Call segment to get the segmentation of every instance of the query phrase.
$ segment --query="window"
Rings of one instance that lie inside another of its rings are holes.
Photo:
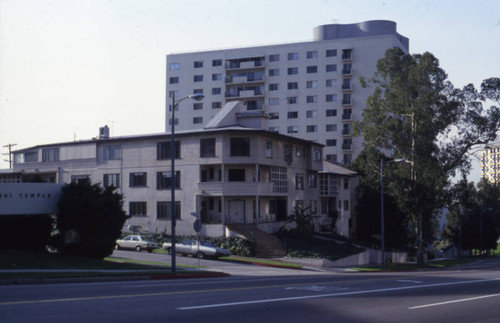
[[[215,138],[203,138],[201,139],[200,140],[200,157],[204,158],[209,157],[215,157],[215,145],[216,141]]]
[[[277,91],[279,88],[279,84],[275,83],[271,84],[269,84],[269,91]]]
[[[129,176],[129,186],[132,187],[146,187],[147,185],[147,173],[145,172],[131,172]]]
[[[350,105],[351,103],[351,94],[349,93],[345,93],[343,94],[342,103],[344,105]]]
[[[132,216],[146,216],[147,214],[147,202],[129,202],[129,215]]]
[[[317,66],[307,66],[307,69],[306,70],[308,74],[315,73],[317,73]]]
[[[193,92],[193,94],[203,94],[203,89],[194,89]]]
[[[298,60],[299,56],[297,52],[293,53],[288,53],[287,57],[289,61],[290,60]]]
[[[198,103],[193,103],[193,110],[202,110],[203,108],[203,103],[197,102]]]
[[[280,59],[280,55],[278,54],[271,54],[273,55],[269,55],[269,60],[270,62],[275,61],[279,61]]]
[[[220,109],[222,107],[222,103],[220,102],[212,102],[212,109]]]
[[[318,205],[317,200],[310,200],[310,212],[314,214],[315,213],[316,213],[318,209]]]
[[[193,124],[202,124],[203,122],[203,117],[193,117]]]
[[[222,80],[222,74],[220,73],[214,73],[216,74],[212,74],[212,81],[218,81]]]
[[[297,145],[296,148],[296,157],[301,157],[299,158],[305,157],[305,147],[300,145]]]
[[[273,132],[274,132],[278,133],[279,131],[279,127],[270,127],[269,126],[268,131]]]
[[[336,81],[338,80],[334,79],[327,79],[326,82],[326,87],[332,87],[336,86]]]
[[[193,81],[196,82],[203,82],[203,75],[194,75],[193,77]]]
[[[169,80],[169,84],[178,84],[179,82],[179,77],[170,77]]]
[[[284,161],[288,163],[289,165],[293,160],[293,146],[290,144],[284,144]]]
[[[337,163],[337,155],[335,154],[327,154],[326,156],[326,160],[332,163]]]
[[[318,57],[318,52],[316,51],[308,51],[306,55],[307,59],[313,59]]]
[[[317,125],[307,125],[306,128],[306,132],[308,133],[312,133],[317,132]]]
[[[214,67],[218,66],[222,66],[222,59],[214,59],[216,60],[212,60],[212,66]]]
[[[352,124],[343,124],[342,134],[345,135],[350,135],[352,132]]]
[[[304,188],[304,174],[301,173],[297,173],[296,176],[295,185],[296,183],[296,189],[299,190],[303,190]]]
[[[171,220],[171,202],[167,202],[159,201],[157,203],[157,219],[160,220]],[[181,202],[179,201],[175,201],[174,209],[175,211],[175,218],[180,220],[181,216]]]
[[[349,189],[349,180],[348,178],[344,178],[344,189],[347,190]]]
[[[337,102],[337,94],[327,94],[326,97],[326,102]]]
[[[275,120],[279,119],[279,113],[277,112],[273,112],[269,113],[269,119],[271,120]]]
[[[179,122],[178,118],[175,118],[174,120],[174,124],[177,125],[178,125],[178,120]],[[169,118],[169,125],[172,125],[172,120],[173,119]]]
[[[349,209],[349,200],[344,200],[344,211],[348,211]]]
[[[270,179],[273,184],[273,190],[271,190],[275,193],[287,193],[288,191],[288,186],[287,169],[286,167],[272,166],[271,165],[270,172]]]
[[[221,88],[212,88],[212,95],[220,95],[221,93]]]
[[[71,178],[71,182],[74,183],[89,183],[90,181],[90,176],[88,175],[72,175]]]
[[[169,70],[179,70],[180,65],[178,64],[180,63],[170,63],[169,68]]]
[[[157,190],[171,189],[172,187],[172,172],[170,171],[166,171],[164,172],[157,172]],[[175,171],[174,175],[175,183],[175,189],[180,189],[180,171]]]
[[[320,162],[322,160],[322,156],[321,149],[319,148],[313,148],[313,160],[316,161]]]
[[[279,69],[270,69],[269,72],[269,76],[279,76]]]
[[[268,104],[271,105],[279,105],[279,98],[269,98],[268,100]]]
[[[287,129],[287,133],[298,133],[298,126],[288,126]]]
[[[342,85],[342,89],[345,90],[350,90],[351,88],[351,80],[350,78],[346,78],[344,79],[343,80]]]
[[[308,184],[309,188],[316,188],[317,186],[317,174],[313,172],[309,172],[308,175]]]
[[[314,118],[318,116],[318,111],[316,110],[308,110],[310,111],[306,111],[306,117],[309,118]]]
[[[117,188],[120,187],[120,174],[104,174],[103,177],[103,186],[106,187],[113,187]]]
[[[171,151],[171,143],[170,141],[166,141],[164,142],[157,142],[157,160],[162,160],[171,159],[172,156]],[[178,159],[181,157],[180,152],[180,141],[175,141],[175,158]]]
[[[327,139],[326,142],[326,146],[336,146],[337,144],[337,140],[335,139]]]
[[[291,67],[287,69],[287,74],[290,75],[294,75],[298,74],[298,67]]]
[[[174,98],[180,97],[179,96],[179,91],[169,91],[169,98],[175,97]],[[171,111],[171,107],[170,105],[170,109]],[[176,106],[176,110],[177,112],[177,108]]]
[[[119,145],[108,145],[103,147],[103,159],[106,160],[119,160],[121,157],[121,146]]]
[[[352,64],[350,63],[345,63],[347,64],[343,64],[342,74],[351,74],[352,72]]]
[[[326,72],[333,72],[337,71],[337,65],[335,64],[329,64],[327,65],[326,66]]]
[[[335,124],[327,124],[326,127],[326,132],[336,132],[337,130],[337,125]]]
[[[42,149],[42,162],[48,162],[59,161],[59,148],[45,148],[47,149]]]
[[[337,50],[335,49],[328,49],[330,50],[326,50],[326,57],[333,57],[337,56]]]
[[[298,118],[298,112],[296,111],[289,111],[287,114],[287,118],[289,119],[293,119]]]
[[[243,138],[230,138],[230,156],[250,156],[250,138],[245,137]]]
[[[288,97],[287,99],[287,103],[290,104],[297,104],[297,97]]]
[[[203,61],[195,61],[194,64],[194,68],[202,68],[203,66]]]
[[[337,116],[337,110],[335,109],[327,109],[326,112],[326,117],[333,117]]]
[[[288,90],[297,89],[298,89],[298,82],[288,82],[287,87]]]
[[[312,96],[307,96],[306,98],[306,102],[309,103],[317,103],[318,99],[317,101],[317,95],[310,95]]]
[[[228,169],[228,181],[231,182],[244,182],[245,180],[245,169]]]
[[[271,141],[266,141],[265,154],[266,158],[272,158],[273,144],[273,142]]]
[[[306,88],[318,88],[318,81],[307,81],[306,84]]]

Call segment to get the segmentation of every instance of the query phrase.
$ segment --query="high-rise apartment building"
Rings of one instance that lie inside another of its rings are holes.
[[[486,147],[481,151],[481,178],[486,180],[491,183],[496,184],[500,183],[500,145],[496,144],[498,145],[494,145]]]
[[[273,45],[173,54],[167,55],[166,88],[168,105],[172,96],[181,97],[194,93],[204,93],[204,102],[195,102],[188,108],[178,112],[175,121],[177,129],[188,130],[201,128],[213,118],[225,103],[238,100],[243,102],[247,110],[264,113],[269,117],[268,130],[294,136],[324,144],[324,158],[330,162],[347,164],[353,160],[362,149],[362,140],[352,136],[353,121],[361,120],[367,97],[374,91],[369,88],[362,88],[359,82],[360,77],[370,78],[375,74],[377,61],[385,55],[386,50],[397,47],[408,53],[409,39],[397,33],[395,22],[379,20],[353,24],[337,24],[317,26],[313,31],[313,41]],[[171,120],[166,113],[166,130],[170,131]]]

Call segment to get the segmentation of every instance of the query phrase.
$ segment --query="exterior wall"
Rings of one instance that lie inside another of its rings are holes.
[[[177,220],[176,234],[194,234],[193,225],[195,218],[190,214],[201,211],[202,206],[216,203],[203,219],[202,234],[218,236],[225,234],[225,225],[231,223],[258,223],[272,229],[279,227],[280,214],[270,212],[270,203],[276,203],[287,210],[278,210],[286,215],[291,212],[299,199],[306,207],[313,199],[319,204],[319,187],[308,188],[307,182],[309,173],[317,174],[322,168],[322,160],[315,161],[313,157],[313,149],[321,150],[322,146],[310,142],[268,132],[237,128],[239,129],[197,131],[177,134],[176,139],[181,144],[181,157],[175,160],[176,171],[180,171],[180,187],[175,192],[176,200],[181,202],[181,217]],[[171,223],[170,219],[158,219],[157,202],[170,202],[171,194],[170,188],[158,189],[157,176],[158,172],[170,172],[170,158],[157,160],[157,143],[166,142],[170,147],[170,135],[147,135],[122,138],[101,139],[90,142],[80,142],[51,145],[50,148],[59,148],[59,160],[52,161],[22,162],[21,154],[32,151],[40,151],[50,146],[38,146],[15,152],[18,162],[14,163],[14,172],[25,175],[36,174],[57,178],[57,183],[67,183],[87,177],[93,183],[104,184],[104,175],[118,174],[119,187],[118,192],[124,195],[124,210],[130,215],[130,202],[146,202],[146,215],[131,216],[124,226],[140,226],[145,231],[170,233]],[[231,138],[243,138],[250,138],[250,149],[249,156],[232,156],[230,152]],[[281,167],[287,171],[286,191],[274,191],[271,173],[272,167]],[[215,138],[215,157],[200,157],[200,140],[204,138]],[[130,182],[130,173],[141,172],[147,173],[145,186],[131,187]],[[231,169],[245,169],[245,181],[230,181],[229,173]],[[291,160],[285,160],[285,144],[293,148]],[[213,168],[214,179],[202,179],[202,173]],[[298,188],[296,182],[297,174],[303,174],[303,186]],[[272,156],[265,156],[269,141],[272,142]]]
[[[268,122],[268,129],[324,144],[329,143],[324,149],[324,154],[331,162],[347,163],[355,158],[362,149],[362,138],[353,138],[349,130],[353,122],[361,119],[367,97],[374,91],[369,88],[362,88],[358,81],[360,77],[370,78],[375,74],[377,61],[384,56],[387,49],[399,47],[408,52],[408,39],[397,33],[395,23],[387,21],[373,21],[358,24],[344,25],[331,25],[316,27],[314,41],[276,45],[251,47],[167,55],[167,92],[177,91],[180,98],[186,96],[200,89],[205,96],[201,109],[193,109],[197,103],[182,102],[183,106],[177,114],[179,129],[195,129],[211,120],[218,110],[212,107],[212,102],[224,103],[235,99],[263,102],[262,109],[265,113],[275,115]],[[234,60],[243,60],[251,58],[261,60],[257,65],[252,62],[241,62],[238,68],[227,66]],[[263,73],[263,77],[232,77],[235,73]],[[243,88],[237,97],[226,94],[234,87]],[[345,74],[342,71],[344,64],[352,64],[352,72]],[[288,90],[288,82],[297,82],[299,89]],[[351,83],[350,89],[343,89],[343,79],[349,79]],[[346,104],[342,103],[344,94],[351,94],[351,101]],[[326,65],[336,64],[336,71],[326,72]],[[307,88],[307,81],[317,81],[317,88]],[[338,50],[335,56],[326,57],[326,50]],[[307,73],[308,66],[317,66],[317,73]],[[288,68],[298,68],[298,74],[288,75]],[[345,49],[353,51],[349,58],[342,58]],[[288,60],[288,53],[297,53],[297,60]],[[289,119],[288,112],[298,112],[297,118]],[[279,55],[279,61],[270,61],[271,55]],[[271,76],[269,71],[279,69],[279,75]],[[297,132],[289,133],[288,127],[297,127]],[[203,81],[195,82],[194,75],[203,77]],[[336,110],[336,115],[327,115],[327,110]],[[308,52],[315,52],[317,57],[308,58]],[[194,117],[201,118],[202,124],[194,123]],[[213,66],[213,60],[221,60],[221,65]],[[195,68],[195,62],[203,62],[203,67]],[[296,103],[290,104],[289,97],[296,97]],[[352,144],[343,145],[344,140],[352,139]],[[166,120],[166,130],[170,128],[168,114]],[[312,104],[308,102],[307,96],[314,96]],[[171,64],[177,64],[178,69],[170,70]],[[213,88],[220,89],[220,94],[213,94]],[[313,132],[308,131],[308,126],[316,126]],[[335,83],[330,86],[326,86],[327,79]],[[213,75],[221,75],[220,79],[213,80]],[[170,82],[171,78],[178,78],[174,84]],[[253,87],[258,87],[259,91],[248,90]],[[351,109],[352,113],[349,117],[346,109]],[[327,96],[333,96],[332,100],[327,100]],[[278,89],[272,90],[271,85]],[[336,131],[330,130],[336,126]]]

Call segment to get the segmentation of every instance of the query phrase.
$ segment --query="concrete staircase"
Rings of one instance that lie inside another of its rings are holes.
[[[252,242],[254,249],[254,256],[258,258],[280,258],[286,256],[286,250],[283,246],[282,242],[277,238],[273,235],[265,232],[259,229],[256,224],[229,224],[228,227],[229,230],[238,234],[248,239]]]

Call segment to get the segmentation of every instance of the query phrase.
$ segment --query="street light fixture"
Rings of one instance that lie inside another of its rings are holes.
[[[384,187],[383,183],[384,169],[384,158],[380,158],[380,176],[381,198],[381,255],[382,269],[385,269],[386,266],[385,261],[385,226],[384,203]],[[407,163],[412,164],[412,162],[405,159],[393,159],[386,162],[388,163],[392,162],[397,163]]]
[[[171,203],[170,207],[171,227],[171,235],[172,239],[171,246],[171,262],[172,274],[176,275],[176,243],[175,234],[176,218],[175,191],[176,187],[175,170],[175,159],[176,155],[175,144],[175,107],[182,101],[186,99],[193,99],[197,101],[201,101],[204,97],[204,95],[199,93],[190,95],[180,99],[176,100],[174,95],[172,92],[171,119]]]

